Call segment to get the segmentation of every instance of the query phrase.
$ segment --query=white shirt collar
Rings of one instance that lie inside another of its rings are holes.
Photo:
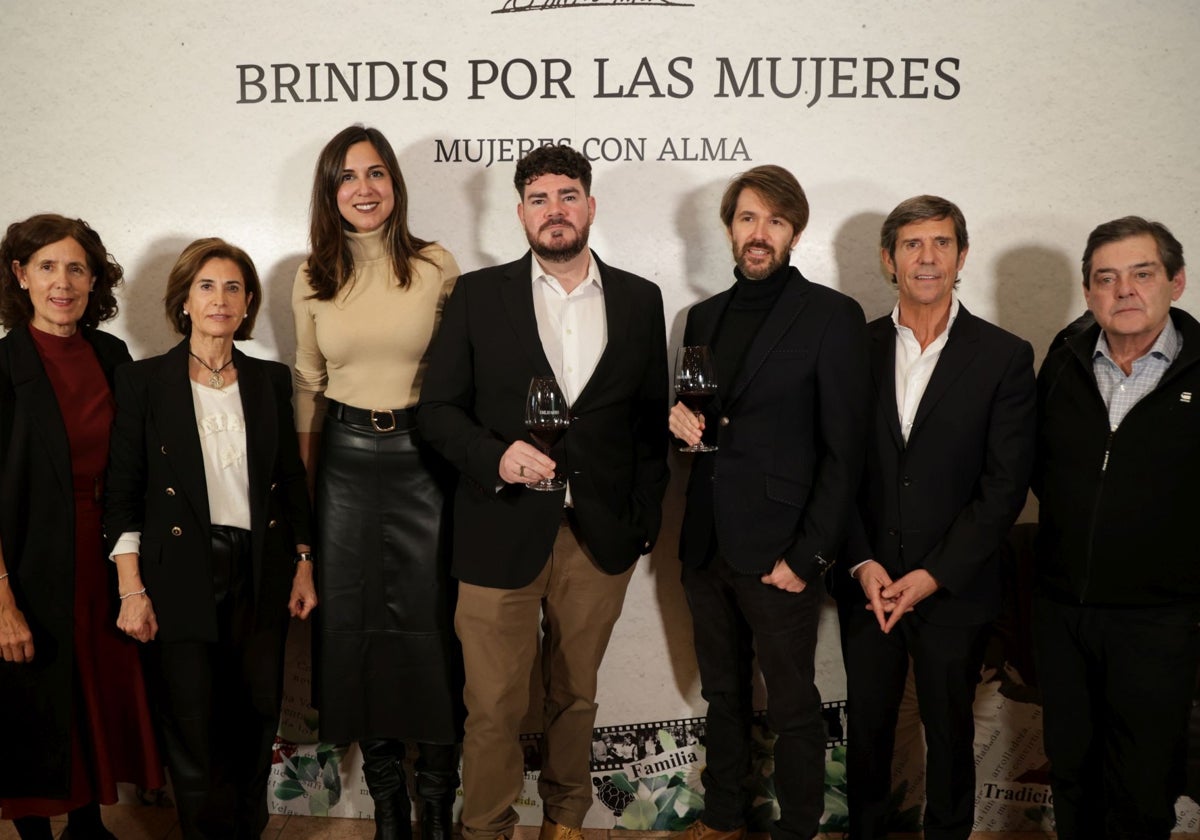
[[[951,296],[951,306],[948,321],[944,333],[948,333],[953,325],[960,310],[960,303],[956,293],[952,291]],[[891,316],[893,323],[896,327],[908,328],[900,324],[899,320],[900,312],[899,302],[898,300],[892,311]]]
[[[532,254],[531,265],[531,283],[536,283],[540,280],[544,282],[557,293],[565,296],[566,294],[557,277],[543,266],[536,254]],[[603,285],[595,256],[589,249],[588,273],[584,281],[571,293],[573,294],[586,287],[593,284],[599,289],[603,290]]]

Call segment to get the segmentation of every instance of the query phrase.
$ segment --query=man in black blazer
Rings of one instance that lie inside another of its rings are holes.
[[[970,314],[953,293],[969,247],[965,221],[957,205],[927,194],[904,201],[884,220],[880,256],[900,296],[893,312],[868,324],[875,407],[856,525],[852,530],[844,569],[836,582],[848,695],[848,792],[851,836],[863,840],[886,837],[896,721],[911,656],[927,748],[925,835],[929,840],[967,840],[973,827],[975,791],[973,701],[983,659],[986,632],[1001,604],[1001,573],[998,550],[1025,502],[1034,455],[1035,389],[1030,344]]]
[[[544,745],[539,786],[545,815],[541,840],[576,840],[593,796],[589,765],[595,711],[596,675],[637,558],[651,549],[659,528],[661,499],[667,482],[665,414],[668,382],[662,297],[654,283],[604,264],[586,246],[595,209],[589,161],[567,146],[535,149],[518,163],[514,182],[521,198],[517,211],[532,250],[514,263],[463,274],[448,301],[424,381],[418,417],[420,431],[461,473],[454,504],[453,574],[461,581],[454,625],[462,643],[466,673],[462,832],[467,840],[511,837],[519,816],[512,807],[523,786],[518,727],[529,703],[529,685],[541,625]],[[525,403],[532,376],[554,374],[570,406],[571,427],[546,455],[532,445],[525,424]],[[526,486],[556,473],[567,478],[567,489],[540,493]]]
[[[841,546],[860,476],[869,401],[863,310],[851,298],[809,281],[788,262],[810,215],[805,194],[792,174],[778,166],[759,166],[735,178],[726,189],[720,209],[736,263],[734,287],[692,307],[685,328],[684,345],[708,345],[716,358],[719,394],[700,418],[678,403],[670,411],[670,431],[690,445],[704,439],[718,449],[694,457],[679,548],[704,697],[708,702],[706,733],[705,809],[701,819],[680,835],[681,840],[734,840],[745,835],[750,749],[752,643],[767,687],[767,720],[775,734],[775,787],[781,814],[770,830],[775,840],[807,840],[816,834],[823,808],[826,735],[814,667],[819,612],[826,595],[822,577]]]

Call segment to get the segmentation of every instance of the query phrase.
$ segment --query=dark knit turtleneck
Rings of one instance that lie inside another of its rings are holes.
[[[719,388],[723,390],[730,386],[740,371],[750,344],[778,299],[793,270],[789,264],[785,264],[763,280],[754,280],[746,277],[739,269],[735,269],[736,282],[730,299],[716,332],[712,347],[716,362]]]

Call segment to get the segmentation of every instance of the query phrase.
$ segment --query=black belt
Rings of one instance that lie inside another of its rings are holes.
[[[364,409],[346,405],[335,400],[327,399],[327,413],[348,424],[372,429],[377,432],[385,433],[403,429],[409,429],[415,426],[416,414],[414,409]]]

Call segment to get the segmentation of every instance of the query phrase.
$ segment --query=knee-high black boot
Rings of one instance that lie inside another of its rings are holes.
[[[19,837],[23,840],[53,840],[53,834],[51,830],[49,818],[43,817],[31,816],[14,819],[13,823]]]
[[[419,756],[416,766],[416,789],[422,801],[421,840],[451,840],[453,825],[453,807],[459,782],[458,765],[458,750],[456,745],[441,745],[421,743],[419,747]]]
[[[412,840],[411,807],[403,769],[404,743],[390,739],[372,739],[358,742],[363,755],[363,769],[368,788],[374,803],[376,828],[375,840]]]

